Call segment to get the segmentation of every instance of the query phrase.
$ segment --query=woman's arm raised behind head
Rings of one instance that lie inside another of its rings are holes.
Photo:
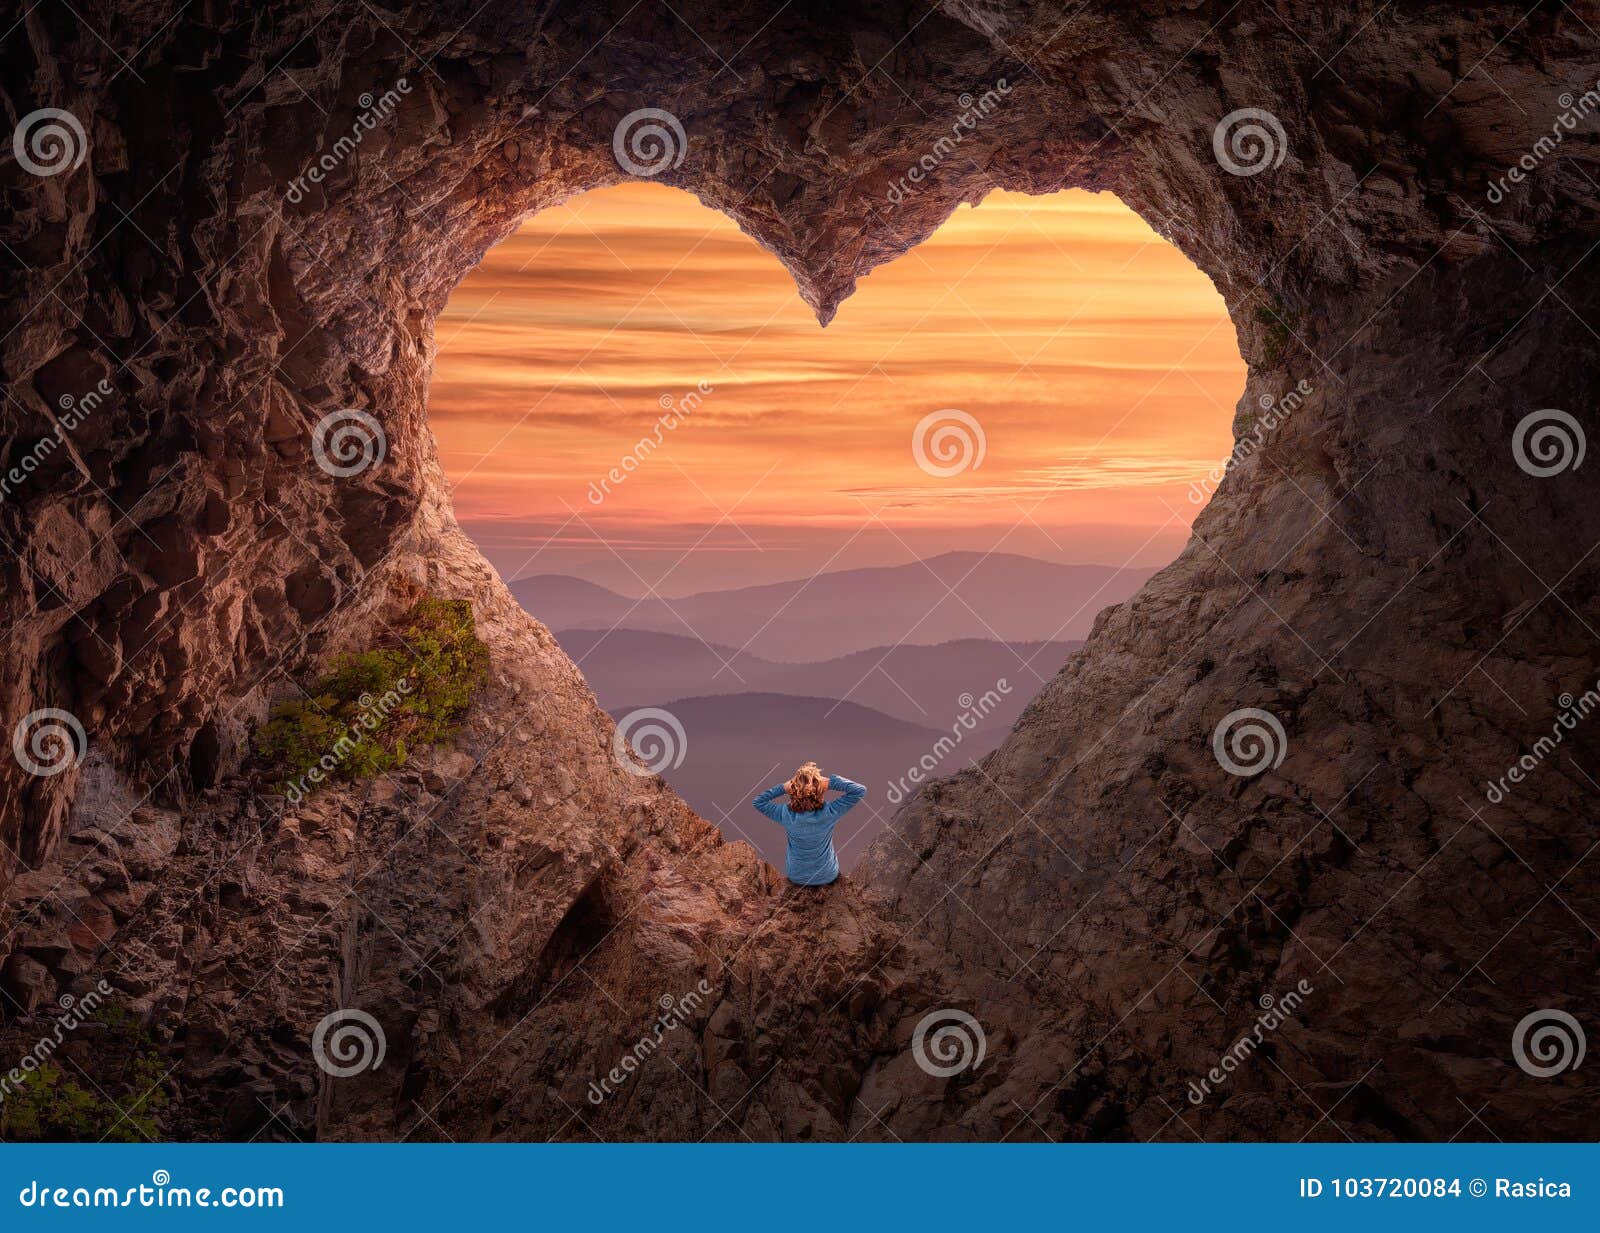
[[[786,805],[777,800],[786,793],[786,785],[781,782],[760,793],[750,803],[766,817],[775,822],[783,823],[788,810]]]
[[[836,774],[830,776],[829,788],[843,794],[829,804],[828,808],[835,817],[842,815],[862,800],[866,794],[866,788],[861,785]]]

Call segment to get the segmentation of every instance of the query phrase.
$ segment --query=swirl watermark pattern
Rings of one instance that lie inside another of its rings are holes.
[[[32,776],[49,778],[75,767],[82,761],[87,748],[87,737],[81,722],[70,712],[57,708],[45,708],[28,713],[13,730],[12,749],[18,764]]]
[[[1280,121],[1271,113],[1259,108],[1243,108],[1230,113],[1219,121],[1213,132],[1212,145],[1215,158],[1224,170],[1235,176],[1248,177],[1280,166],[1287,154],[1287,136]]]
[[[379,421],[367,412],[352,408],[344,408],[326,414],[315,426],[312,436],[312,449],[318,466],[328,475],[338,478],[350,478],[382,463],[387,453],[386,435]]]
[[[642,108],[634,111],[623,117],[614,131],[612,145],[614,155],[619,166],[632,175],[651,178],[681,166],[687,151],[687,136],[681,123],[675,115],[660,108]]]
[[[986,454],[986,436],[979,421],[969,413],[962,410],[947,408],[926,414],[917,424],[912,434],[912,454],[918,466],[926,473],[937,478],[947,478],[981,466]]]
[[[1230,713],[1219,723],[1213,733],[1212,748],[1217,761],[1225,771],[1235,776],[1251,777],[1281,765],[1287,752],[1287,738],[1281,722],[1269,712],[1258,708],[1244,708]]]
[[[1521,419],[1513,432],[1512,451],[1518,467],[1528,475],[1538,478],[1548,478],[1568,470],[1577,471],[1586,454],[1586,435],[1576,418],[1562,410],[1550,408],[1532,412]]]
[[[682,766],[687,750],[688,738],[682,724],[671,712],[662,708],[648,707],[632,711],[619,721],[613,735],[613,753],[619,765],[630,774],[643,777]]]
[[[1512,1034],[1512,1053],[1519,1068],[1532,1077],[1549,1078],[1580,1067],[1586,1052],[1586,1036],[1580,1024],[1570,1013],[1556,1009],[1545,1008],[1533,1011],[1520,1020]]]
[[[946,1078],[981,1065],[986,1055],[986,1038],[983,1028],[971,1014],[956,1008],[942,1008],[926,1014],[917,1024],[912,1037],[912,1052],[917,1064],[925,1073],[937,1078]]]
[[[17,162],[33,176],[47,178],[77,169],[87,156],[88,140],[82,123],[69,111],[57,108],[42,108],[23,116],[14,131],[12,149]]]
[[[380,1067],[386,1053],[386,1036],[381,1026],[373,1016],[357,1008],[341,1008],[325,1016],[315,1027],[310,1041],[312,1053],[318,1067],[334,1078],[346,1078]]]

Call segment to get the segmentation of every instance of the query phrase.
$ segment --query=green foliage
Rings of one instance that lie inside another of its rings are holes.
[[[170,1100],[163,1085],[168,1069],[147,1035],[127,1015],[95,1015],[113,1029],[95,1051],[95,1066],[104,1068],[92,1081],[47,1060],[8,1091],[0,1108],[0,1138],[9,1141],[43,1142],[76,1141],[144,1142],[161,1140],[160,1116]]]
[[[1283,358],[1293,334],[1288,323],[1289,312],[1281,302],[1275,300],[1273,306],[1259,305],[1254,310],[1254,319],[1264,327],[1264,358],[1267,364],[1276,365]]]
[[[307,698],[280,702],[255,737],[256,751],[280,768],[285,778],[283,790],[304,795],[329,780],[366,778],[404,764],[411,752],[450,739],[487,674],[488,649],[477,637],[471,607],[468,601],[424,598],[406,615],[392,635],[374,649],[340,656]]]
[[[92,1131],[101,1118],[101,1099],[64,1075],[56,1066],[46,1063],[26,1077],[21,1085],[10,1092],[0,1110],[0,1133],[9,1141],[74,1141],[100,1137]]]

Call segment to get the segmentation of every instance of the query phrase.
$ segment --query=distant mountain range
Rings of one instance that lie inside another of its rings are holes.
[[[677,598],[634,600],[584,580],[562,575],[535,575],[509,584],[522,606],[552,629],[609,629],[615,626],[682,635],[783,663],[827,660],[879,646],[935,644],[974,639],[1001,642],[1046,642],[1082,640],[1100,609],[1129,598],[1155,570],[1056,564],[1014,554],[954,552],[910,564],[839,571],[781,583],[700,593]]]
[[[980,730],[1008,731],[1028,700],[1058,671],[1078,642],[1013,643],[966,639],[929,646],[876,647],[820,662],[780,663],[680,635],[622,628],[614,630],[561,630],[554,636],[580,668],[604,708],[613,709],[662,704],[677,698],[759,693],[844,699],[910,723],[947,727],[963,711],[992,690],[999,700],[977,722]]]
[[[911,724],[865,707],[828,698],[756,693],[678,699],[664,704],[684,727],[686,740],[683,765],[665,773],[674,789],[729,839],[745,839],[780,870],[784,867],[785,832],[749,806],[751,796],[786,778],[806,759],[867,786],[868,797],[842,820],[834,837],[843,869],[848,870],[895,810],[886,795],[887,785],[899,779],[949,731]],[[974,734],[946,759],[945,774],[961,769],[968,758],[989,751],[1000,738],[998,731],[982,742]],[[620,721],[628,708],[612,711]]]
[[[746,839],[780,869],[784,859],[784,833],[749,806],[749,799],[809,759],[868,786],[868,798],[842,822],[836,841],[846,871],[896,810],[889,790],[928,756],[937,759],[931,776],[952,774],[996,748],[1028,703],[1081,643],[1099,610],[1129,598],[1154,571],[1056,564],[1013,554],[955,552],[907,565],[846,570],[788,582],[637,601],[576,577],[539,574],[510,584],[520,603],[554,632],[606,708],[619,719],[639,707],[665,707],[687,733],[686,760],[664,776],[692,807],[732,839]],[[935,750],[965,716],[958,744]]]

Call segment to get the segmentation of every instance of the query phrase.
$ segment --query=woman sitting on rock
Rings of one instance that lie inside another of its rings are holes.
[[[808,762],[799,768],[787,783],[778,783],[753,799],[752,805],[769,819],[783,826],[787,830],[786,877],[795,885],[820,886],[832,883],[839,877],[839,865],[832,839],[837,820],[865,797],[866,788],[838,775],[825,776],[814,762]],[[840,792],[840,796],[828,803],[825,798],[829,790]],[[787,804],[778,801],[787,792]]]

